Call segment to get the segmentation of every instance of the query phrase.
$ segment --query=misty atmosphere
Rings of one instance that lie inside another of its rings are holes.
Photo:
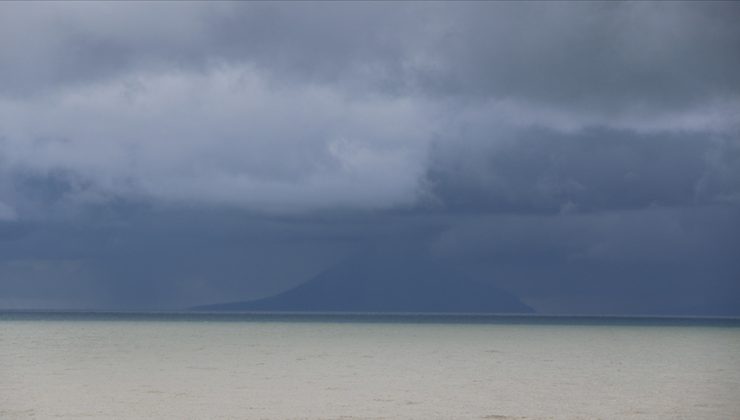
[[[740,419],[740,1],[211,1],[0,1],[0,419],[142,419],[407,420]]]
[[[23,3],[0,4],[0,310],[63,309],[134,311],[177,311],[240,302],[243,309],[285,310],[514,312],[548,314],[689,315],[740,315],[740,4],[736,2],[432,3]]]

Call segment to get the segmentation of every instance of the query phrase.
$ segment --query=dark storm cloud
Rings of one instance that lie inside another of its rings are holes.
[[[354,213],[320,214],[309,217],[268,217],[248,214],[240,210],[169,208],[104,208],[100,209],[87,208],[85,214],[75,216],[84,223],[58,221],[25,222],[23,230],[0,240],[0,303],[4,307],[21,308],[29,302],[36,302],[38,307],[109,309],[182,309],[191,305],[270,295],[300,283],[346,258],[375,249],[412,249],[447,226],[447,222],[410,215],[365,215]],[[44,298],[38,302],[30,300],[33,296]]]
[[[65,3],[0,4],[0,307],[171,308],[267,295],[301,282],[346,257],[367,252],[426,252],[515,292],[534,307],[550,311],[655,312],[664,297],[663,312],[689,312],[729,306],[737,296],[738,267],[731,254],[737,247],[740,179],[740,7],[736,2],[446,3]]]
[[[736,75],[740,70],[740,57],[732,51],[740,47],[740,30],[735,23],[740,15],[740,7],[734,2],[678,3],[648,2],[531,3],[507,3],[468,4],[454,10],[461,17],[442,47],[445,55],[441,88],[472,95],[493,95],[546,101],[560,107],[564,105],[576,106],[582,111],[591,108],[613,111],[634,106],[648,112],[654,107],[682,107],[726,97],[737,99],[740,83]]]
[[[637,134],[629,131],[594,128],[568,134],[539,129],[523,130],[502,141],[492,142],[487,139],[459,139],[458,143],[442,145],[436,150],[429,168],[428,177],[433,193],[447,209],[474,212],[533,212],[548,213],[645,208],[653,206],[685,206],[740,202],[740,143],[730,137],[719,137],[698,133]],[[474,143],[466,148],[465,143]]]
[[[22,5],[4,4],[0,84],[0,145],[7,170],[44,174],[63,172],[80,179],[87,200],[102,196],[235,205],[269,211],[301,210],[333,207],[384,208],[408,205],[427,195],[428,147],[443,141],[442,150],[472,147],[486,151],[490,146],[535,128],[573,133],[595,127],[620,130],[626,144],[637,134],[689,131],[699,138],[719,133],[737,139],[740,92],[736,75],[740,72],[740,31],[733,23],[740,10],[736,4],[589,3],[335,4],[212,3],[95,5],[76,3]],[[482,120],[489,138],[475,143],[455,134],[476,130]]]
[[[307,3],[303,4],[202,2],[204,3],[139,5],[123,3],[105,6],[80,4],[6,5],[3,24],[5,35],[4,61],[11,64],[4,66],[3,91],[19,93],[28,93],[70,84],[77,84],[109,78],[126,72],[147,69],[166,71],[176,68],[189,68],[205,72],[209,66],[246,61],[278,76],[307,80],[334,81],[348,73],[353,76],[373,70],[372,65],[397,67],[406,49],[417,47],[407,43],[418,41],[408,38],[421,29],[419,13],[427,15],[429,7],[404,6],[390,7],[368,3],[346,4]],[[132,31],[130,25],[135,22],[138,30]]]
[[[718,96],[737,95],[740,86],[735,76],[740,70],[740,59],[734,52],[740,43],[740,31],[735,23],[740,13],[740,7],[733,2],[673,3],[593,3],[562,4],[528,3],[387,4],[361,3],[350,4],[306,3],[295,5],[271,3],[114,4],[110,5],[67,4],[4,5],[3,85],[5,90],[31,90],[67,82],[80,83],[143,67],[193,67],[201,69],[220,62],[250,61],[268,72],[299,79],[332,82],[349,78],[396,84],[405,82],[428,89],[475,96],[512,96],[557,103],[576,102],[598,107],[614,101],[627,105],[683,104]],[[137,31],[130,30],[130,23],[136,22]]]
[[[719,314],[737,314],[740,307],[740,284],[736,278],[740,267],[735,253],[740,245],[740,212],[733,208],[694,207],[690,208],[658,208],[590,214],[532,215],[473,215],[457,218],[457,223],[431,242],[431,251],[439,258],[453,260],[482,280],[494,281],[525,297],[528,303],[546,312],[568,313]]]
[[[21,237],[25,234],[26,230],[21,224],[4,221],[0,221],[0,241],[10,241],[15,240]]]

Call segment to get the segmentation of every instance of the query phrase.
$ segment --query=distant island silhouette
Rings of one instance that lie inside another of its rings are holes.
[[[190,308],[199,311],[275,311],[318,312],[379,312],[476,313],[534,313],[533,309],[522,302],[514,295],[489,284],[473,280],[449,266],[422,258],[385,257],[353,259],[326,270],[307,282],[287,291],[262,299],[204,305]]]

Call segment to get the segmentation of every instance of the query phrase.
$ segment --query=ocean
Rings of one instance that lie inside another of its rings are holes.
[[[85,419],[396,419],[740,419],[740,321],[731,319],[603,318],[514,316],[238,314],[0,313],[0,419],[52,418]]]

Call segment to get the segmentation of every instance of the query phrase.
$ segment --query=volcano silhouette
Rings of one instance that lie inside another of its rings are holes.
[[[285,292],[259,300],[223,303],[195,307],[194,310],[209,311],[280,311],[303,312],[360,312],[457,313],[532,313],[533,309],[521,302],[517,297],[490,284],[474,281],[448,265],[426,259],[412,258],[376,258],[352,259],[326,270],[307,282]]]

